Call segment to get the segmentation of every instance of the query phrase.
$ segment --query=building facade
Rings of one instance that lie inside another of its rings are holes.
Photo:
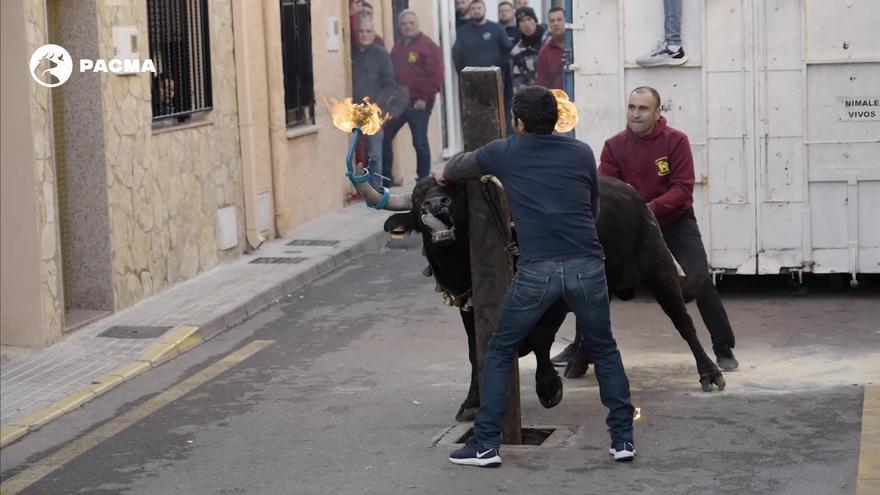
[[[327,212],[345,206],[352,189],[344,175],[344,151],[351,137],[334,128],[323,99],[351,95],[348,0],[314,1],[292,0],[12,0],[2,2],[2,291],[1,344],[39,348],[60,340],[66,333],[239,256]],[[63,46],[75,63],[69,80],[51,89],[39,84],[28,72],[30,55],[48,43]],[[151,59],[156,72],[120,73],[79,71],[79,60]],[[398,0],[374,1],[377,25],[390,48],[394,38],[394,15],[410,3]],[[408,132],[401,132],[396,142],[395,176],[415,176],[415,160]],[[412,2],[427,35],[437,34],[437,2]],[[436,109],[430,131],[433,159],[441,157],[440,110]]]

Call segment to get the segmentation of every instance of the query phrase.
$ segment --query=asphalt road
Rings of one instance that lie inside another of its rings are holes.
[[[622,466],[609,460],[603,410],[592,371],[582,380],[565,380],[565,398],[555,409],[543,410],[533,392],[533,360],[521,359],[524,424],[554,427],[560,431],[555,446],[503,447],[504,466],[493,470],[453,466],[446,459],[455,439],[447,435],[468,385],[466,344],[457,311],[443,306],[430,281],[420,274],[424,264],[417,246],[366,256],[282,300],[253,319],[174,360],[135,379],[1,451],[4,494],[16,474],[37,479],[21,493],[242,494],[422,494],[485,493],[856,494],[864,385],[880,381],[880,293],[876,287],[838,293],[819,288],[806,297],[793,297],[786,286],[773,280],[724,279],[721,292],[736,332],[741,371],[725,373],[728,385],[724,392],[701,393],[693,358],[657,305],[647,298],[613,305],[613,322],[641,417],[636,424],[637,460]],[[572,316],[559,336],[573,336]],[[708,345],[708,332],[698,323],[701,341]],[[238,350],[237,360],[221,360]]]

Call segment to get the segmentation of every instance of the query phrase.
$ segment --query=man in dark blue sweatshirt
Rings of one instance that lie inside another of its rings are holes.
[[[633,440],[633,412],[628,381],[616,343],[611,331],[609,302],[604,267],[604,252],[599,242],[595,224],[599,209],[599,187],[595,157],[589,146],[569,137],[553,134],[558,115],[556,98],[545,87],[529,86],[518,92],[512,101],[516,135],[494,141],[472,152],[456,155],[436,178],[438,183],[488,174],[494,175],[501,181],[516,226],[520,252],[516,274],[503,305],[485,357],[480,387],[481,404],[474,423],[474,439],[450,455],[449,461],[456,464],[489,467],[500,466],[501,426],[509,398],[512,366],[520,345],[542,315],[557,300],[563,297],[576,316],[576,330],[583,338],[585,348],[594,359],[601,400],[609,411],[606,421],[611,437],[610,453],[616,461],[631,461],[635,455]]]
[[[508,132],[511,132],[510,110],[512,97],[512,87],[510,75],[509,56],[512,45],[503,27],[499,24],[486,19],[486,7],[483,0],[473,0],[469,6],[470,22],[461,26],[456,33],[456,38],[453,48],[453,59],[456,70],[459,74],[466,67],[487,67],[496,66],[501,68],[504,93],[505,114],[507,115]]]

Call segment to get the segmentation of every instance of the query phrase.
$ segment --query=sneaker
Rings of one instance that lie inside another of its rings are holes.
[[[501,465],[502,461],[499,453],[499,449],[495,447],[486,447],[480,446],[476,440],[472,439],[461,448],[451,453],[448,460],[454,464],[483,467],[497,467]]]
[[[669,51],[667,42],[663,41],[650,53],[636,58],[636,63],[641,66],[647,67],[662,66],[674,66],[681,65],[687,62],[688,58],[681,46],[676,52]]]
[[[578,345],[575,341],[566,346],[562,352],[551,358],[551,361],[554,366],[561,367],[565,367],[571,359],[576,351]]]
[[[730,348],[725,346],[724,348],[716,349],[715,351],[716,357],[716,361],[719,367],[720,368],[725,371],[732,371],[737,369],[739,365],[738,361]]]
[[[609,454],[611,454],[616,462],[628,462],[633,460],[636,454],[636,451],[632,442],[622,442],[617,444],[617,447],[612,446],[609,450]]]

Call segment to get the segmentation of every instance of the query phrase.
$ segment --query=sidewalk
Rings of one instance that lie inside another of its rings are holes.
[[[298,228],[286,237],[266,242],[256,251],[231,262],[219,265],[191,280],[178,284],[110,316],[76,331],[60,342],[44,349],[34,350],[4,348],[0,371],[0,448],[10,443],[141,373],[162,363],[241,322],[280,298],[363,254],[380,250],[389,238],[381,228],[389,212],[378,212],[365,206],[362,201],[329,213]],[[135,326],[142,328],[116,328],[112,337],[99,335],[112,327]],[[411,187],[411,183],[404,188],[395,188],[395,193]]]

